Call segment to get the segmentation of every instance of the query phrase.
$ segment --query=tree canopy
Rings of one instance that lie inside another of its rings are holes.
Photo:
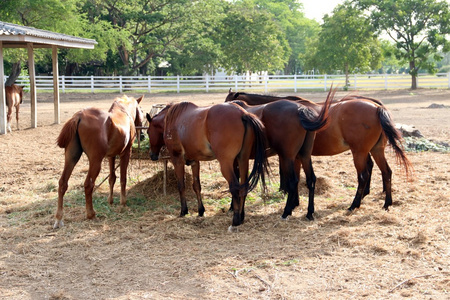
[[[380,58],[380,52],[378,42],[368,19],[363,16],[357,8],[347,1],[343,4],[336,7],[333,11],[331,15],[325,15],[323,19],[323,24],[317,40],[310,49],[309,64],[323,71],[328,72],[335,70],[340,70],[344,72],[346,76],[346,86],[349,85],[348,75],[356,71],[363,72],[377,68]]]
[[[446,38],[449,32],[449,11],[447,2],[438,0],[350,0],[335,8],[332,14],[325,16],[322,25],[305,17],[301,0],[55,0],[3,0],[0,9],[0,19],[4,21],[87,38],[95,39],[98,43],[94,50],[74,49],[63,49],[59,51],[60,72],[70,75],[150,75],[171,74],[188,75],[208,73],[212,74],[219,68],[236,73],[265,71],[292,74],[314,69],[329,72],[343,71],[347,76],[353,72],[363,72],[378,69],[380,60],[385,59],[384,68],[397,69],[407,61],[413,81],[419,70],[433,71],[436,64],[449,50],[449,44]],[[26,61],[26,51],[9,50],[5,52],[6,71],[18,75],[22,63]],[[40,50],[35,53],[38,72],[50,72],[51,53],[47,50]],[[374,31],[386,33],[395,42],[394,47],[386,42],[380,43]]]
[[[409,63],[409,72],[412,77],[411,89],[417,88],[417,76],[420,69],[424,69],[434,73],[435,67],[434,61],[441,59],[442,57],[439,52],[443,53],[450,51],[450,44],[446,37],[450,32],[450,22],[449,5],[447,1],[425,0],[358,0],[360,7],[369,11],[370,15],[369,19],[377,30],[385,33],[395,42],[396,48],[396,56],[405,60]]]

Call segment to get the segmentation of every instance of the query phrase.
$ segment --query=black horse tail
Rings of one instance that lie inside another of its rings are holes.
[[[257,185],[260,178],[261,180],[264,191],[266,187],[265,182],[265,173],[268,173],[269,166],[267,156],[266,157],[267,142],[266,137],[264,131],[264,126],[260,120],[254,115],[249,113],[245,113],[242,117],[243,122],[246,129],[245,135],[248,136],[248,130],[251,129],[254,134],[254,161],[253,168],[247,180],[246,184],[248,187],[248,191],[253,190]]]
[[[331,88],[327,96],[327,98],[320,111],[318,115],[315,110],[311,108],[299,103],[298,113],[299,115],[301,124],[304,129],[308,131],[315,131],[320,129],[324,129],[329,125],[328,113],[336,92],[337,88]]]
[[[402,165],[405,169],[406,175],[408,178],[411,176],[413,168],[412,165],[407,157],[402,145],[403,139],[401,134],[395,127],[395,125],[387,109],[383,106],[378,106],[377,112],[383,131],[388,140],[390,145],[394,151],[397,159],[397,162]]]

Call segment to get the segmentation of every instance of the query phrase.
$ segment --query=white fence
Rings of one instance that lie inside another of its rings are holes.
[[[341,75],[271,75],[247,77],[235,75],[226,77],[222,76],[218,77],[205,75],[206,76],[59,76],[60,89],[63,93],[81,91],[95,93],[103,90],[108,92],[139,91],[145,91],[149,93],[195,91],[209,92],[214,91],[220,92],[231,88],[235,91],[252,90],[263,92],[288,90],[295,92],[302,90],[328,90],[332,85],[342,87],[345,83],[345,76]],[[350,77],[350,89],[407,89],[411,87],[411,76],[407,74],[355,74]],[[450,73],[439,73],[434,75],[420,74],[417,81],[419,88],[450,88]],[[36,90],[53,90],[53,76],[36,76]],[[16,83],[20,85],[29,86],[29,76],[20,76]]]

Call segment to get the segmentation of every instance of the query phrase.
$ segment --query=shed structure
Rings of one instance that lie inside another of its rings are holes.
[[[52,48],[53,91],[54,99],[54,123],[60,124],[60,108],[58,70],[58,48],[76,48],[93,49],[97,43],[96,40],[77,37],[34,28],[4,22],[0,21],[0,82],[2,85],[0,89],[0,135],[6,134],[6,115],[7,109],[6,105],[4,84],[5,80],[4,73],[4,63],[3,48],[27,48],[28,52],[28,60],[30,83],[31,119],[31,128],[37,128],[37,104],[35,75],[34,48]]]

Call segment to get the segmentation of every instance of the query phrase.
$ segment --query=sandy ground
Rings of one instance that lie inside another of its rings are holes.
[[[336,156],[313,158],[317,180],[316,201],[316,219],[312,222],[305,220],[306,188],[301,186],[301,204],[287,222],[279,219],[285,202],[270,200],[280,196],[274,188],[264,202],[259,191],[252,192],[246,206],[246,221],[238,233],[230,234],[226,230],[230,222],[226,184],[215,162],[202,163],[202,187],[207,209],[205,218],[197,217],[195,200],[189,202],[191,214],[179,219],[178,193],[170,181],[167,196],[162,196],[161,183],[162,164],[149,161],[146,156],[132,161],[128,173],[129,207],[121,208],[116,204],[110,207],[106,204],[107,183],[96,191],[97,219],[86,221],[82,188],[87,168],[87,158],[83,157],[72,175],[65,205],[65,226],[57,231],[52,229],[57,196],[57,187],[63,164],[63,151],[54,144],[62,124],[54,125],[52,94],[38,94],[38,128],[30,129],[30,105],[28,94],[21,108],[21,130],[0,137],[0,299],[7,299],[233,299],[237,298],[252,299],[450,299],[450,154],[437,152],[407,153],[415,169],[414,181],[408,181],[389,149],[386,154],[393,171],[393,206],[387,213],[381,209],[384,200],[380,172],[375,166],[372,181],[372,192],[363,200],[361,208],[349,215],[346,209],[352,201],[357,183],[351,156],[348,152]],[[450,143],[450,90],[397,90],[393,91],[361,91],[357,93],[383,100],[396,122],[416,126],[427,139]],[[117,94],[61,94],[61,123],[82,107],[93,106],[107,109]],[[149,112],[153,104],[186,101],[204,105],[222,102],[227,93],[211,94],[147,94],[141,106]],[[326,92],[296,94],[315,101],[325,100]],[[433,109],[427,108],[431,103],[444,104],[447,108]],[[107,176],[106,163],[98,181]]]

